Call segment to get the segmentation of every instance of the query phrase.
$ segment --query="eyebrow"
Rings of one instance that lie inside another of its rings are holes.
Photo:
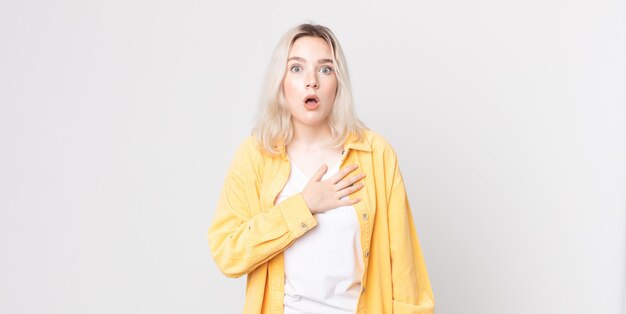
[[[301,62],[306,63],[306,61],[305,59],[300,57],[295,56],[290,58],[289,57],[288,61],[296,60]],[[318,62],[318,64],[327,63],[333,63],[333,60],[331,59],[320,59]]]

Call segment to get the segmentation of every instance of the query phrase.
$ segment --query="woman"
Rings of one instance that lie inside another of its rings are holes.
[[[244,313],[434,313],[434,299],[395,152],[386,140],[366,127],[355,115],[345,59],[337,39],[329,29],[320,25],[302,24],[287,32],[276,47],[267,75],[258,118],[252,135],[241,144],[230,167],[208,235],[212,255],[221,271],[229,277],[248,275]]]

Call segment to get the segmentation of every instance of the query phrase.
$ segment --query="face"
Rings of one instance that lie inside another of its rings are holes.
[[[294,125],[320,126],[326,124],[334,103],[337,89],[337,83],[331,47],[324,39],[316,37],[301,37],[294,42],[289,52],[288,60],[283,82],[283,91],[286,101],[287,108],[291,115]]]

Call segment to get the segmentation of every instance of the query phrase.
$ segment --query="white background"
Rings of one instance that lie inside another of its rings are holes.
[[[397,150],[436,298],[437,314],[568,313],[624,314],[626,118],[626,4],[622,1],[486,1],[428,1],[405,3],[362,1],[237,1],[216,3],[208,1],[0,1],[0,313],[240,313],[243,306],[245,279],[224,278],[211,259],[205,236],[234,150],[250,132],[263,75],[273,48],[284,31],[309,19],[332,28],[347,54],[359,116],[375,131],[387,138]]]

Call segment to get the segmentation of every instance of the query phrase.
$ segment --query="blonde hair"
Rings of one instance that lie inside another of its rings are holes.
[[[256,122],[252,132],[260,145],[261,149],[272,155],[279,154],[278,146],[287,145],[293,138],[293,125],[290,114],[286,108],[286,103],[282,88],[289,51],[295,41],[302,37],[318,37],[324,39],[331,47],[337,80],[337,90],[334,103],[328,121],[332,136],[332,143],[336,148],[343,144],[350,134],[355,134],[359,141],[363,135],[363,130],[367,129],[366,125],[357,118],[354,106],[348,71],[344,55],[337,39],[330,29],[321,25],[309,24],[301,24],[289,30],[281,39],[274,50],[270,63],[266,72]]]

